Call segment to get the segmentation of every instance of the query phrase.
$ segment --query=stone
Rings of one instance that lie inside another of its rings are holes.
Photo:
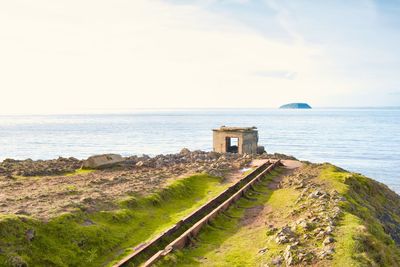
[[[124,162],[125,160],[121,155],[115,154],[104,154],[102,155],[98,155],[92,156],[85,160],[83,164],[83,168],[90,169],[99,169],[104,168],[111,167],[120,163]]]
[[[276,237],[275,240],[275,241],[277,244],[281,244],[288,243],[289,241],[288,237],[284,235],[280,235]]]
[[[28,267],[28,265],[23,258],[18,255],[10,255],[7,260],[8,265],[14,267]]]
[[[15,212],[15,214],[20,215],[30,215],[30,214],[27,210],[23,209],[19,209],[19,210]]]
[[[317,190],[309,194],[308,198],[313,198],[315,199],[320,197],[318,196],[324,195],[319,191]]]
[[[261,154],[266,153],[265,148],[264,146],[257,146],[257,154]]]
[[[333,226],[327,226],[325,230],[325,233],[329,235],[330,234],[332,233],[334,229]]]
[[[307,221],[303,219],[304,220],[300,220],[295,223],[297,223],[299,227],[303,228],[305,230],[309,230],[311,228],[311,224],[307,222]]]
[[[95,225],[95,224],[92,220],[88,219],[84,219],[86,220],[81,224],[84,226],[86,226]]]
[[[281,256],[277,256],[271,260],[271,264],[277,266],[281,265],[283,261],[283,257]]]
[[[282,234],[282,233],[286,235],[293,236],[294,234],[294,233],[289,226],[284,226],[278,234]]]
[[[144,162],[142,161],[140,161],[136,163],[135,166],[140,167],[144,165]]]
[[[328,248],[324,248],[319,254],[318,252],[318,257],[321,259],[329,259],[331,258],[333,253],[334,253],[334,249],[330,247],[326,247]]]
[[[32,241],[34,239],[35,235],[35,230],[33,229],[28,229],[25,234],[26,238],[28,241]]]
[[[266,234],[268,235],[272,235],[272,234],[276,233],[276,232],[278,229],[272,226],[273,227],[271,227],[268,229]]]
[[[269,248],[263,248],[259,250],[258,253],[260,254],[264,254],[268,249]]]
[[[191,153],[189,149],[185,148],[183,148],[180,152],[179,154],[182,155],[187,155]]]
[[[290,266],[294,264],[295,262],[295,260],[293,250],[295,246],[291,245],[288,245],[285,250],[283,254],[283,256],[285,260],[286,266]]]
[[[324,247],[325,246],[334,242],[334,239],[331,237],[329,236],[325,238],[323,242]]]

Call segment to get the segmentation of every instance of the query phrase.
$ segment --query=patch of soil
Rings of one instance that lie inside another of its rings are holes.
[[[115,200],[120,199],[128,195],[146,195],[154,192],[166,186],[171,179],[177,179],[201,172],[205,172],[212,175],[225,177],[228,184],[242,177],[241,169],[248,166],[253,159],[250,155],[220,154],[212,152],[192,151],[185,151],[177,154],[161,155],[151,158],[147,156],[141,157],[129,157],[125,164],[116,168],[103,170],[97,170],[90,173],[86,173],[71,175],[50,175],[38,177],[12,178],[0,174],[0,214],[20,214],[29,215],[42,220],[47,220],[62,213],[80,209],[87,211],[115,209]],[[22,169],[29,165],[24,161],[20,167],[17,161],[7,160],[8,164],[14,164],[14,169]],[[71,158],[71,162],[78,163]]]

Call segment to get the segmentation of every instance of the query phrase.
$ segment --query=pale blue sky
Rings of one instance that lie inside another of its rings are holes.
[[[356,85],[346,93],[336,93],[332,90],[332,105],[389,105],[400,106],[400,1],[396,0],[385,1],[363,0],[322,1],[318,0],[299,1],[291,0],[226,0],[186,1],[170,1],[175,4],[193,4],[215,13],[227,16],[253,29],[269,39],[276,39],[283,42],[294,42],[299,41],[305,44],[323,49],[325,58],[324,66],[329,67],[329,71],[346,81]],[[346,97],[348,102],[341,98]],[[329,104],[324,100],[324,104]]]
[[[71,0],[16,0],[0,2],[0,91],[3,99],[7,99],[0,107],[0,114],[17,113],[60,113],[125,110],[143,108],[275,107],[287,102],[308,102],[314,106],[400,106],[400,1],[351,0],[347,1],[253,0],[134,0]]]

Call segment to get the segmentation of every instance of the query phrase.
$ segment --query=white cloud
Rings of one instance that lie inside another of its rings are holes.
[[[87,1],[16,0],[0,2],[0,71],[2,75],[0,86],[3,101],[0,107],[0,113],[73,112],[86,112],[92,110],[126,109],[156,107],[262,107],[277,106],[288,101],[304,100],[317,101],[324,90],[340,87],[321,63],[329,61],[318,47],[307,45],[298,37],[291,42],[282,42],[267,39],[255,31],[227,18],[190,5],[173,5],[158,1],[141,0]],[[254,73],[279,73],[296,74],[287,79],[273,75],[254,75]],[[340,86],[343,91],[347,88]]]

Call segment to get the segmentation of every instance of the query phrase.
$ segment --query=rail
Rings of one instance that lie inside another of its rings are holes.
[[[202,227],[219,214],[229,208],[229,206],[240,198],[254,184],[280,164],[280,160],[272,163],[268,161],[258,167],[249,174],[231,186],[186,217],[164,232],[154,238],[148,242],[141,244],[135,248],[133,252],[125,257],[112,267],[125,267],[131,264],[135,266],[140,265],[146,267],[150,266],[158,260],[176,249],[181,249],[191,242],[189,241],[198,234]],[[161,247],[165,248],[160,250]]]

